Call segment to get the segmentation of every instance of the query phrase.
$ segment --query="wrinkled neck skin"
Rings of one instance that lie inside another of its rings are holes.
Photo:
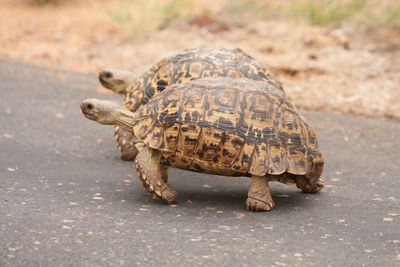
[[[127,83],[125,88],[125,92],[127,92],[128,87],[134,83],[137,82],[135,81],[141,77],[138,74],[130,72],[126,72],[124,76],[125,80]]]
[[[137,77],[138,76],[130,72],[122,72],[122,70],[119,74],[119,79],[116,79],[111,86],[108,87],[115,92],[122,95],[126,95],[133,83],[135,83]]]
[[[129,111],[124,108],[123,108],[116,110],[117,115],[112,118],[114,122],[113,124],[118,126],[125,130],[130,132],[133,134],[132,138],[134,143],[136,143],[140,141],[136,136],[134,132],[133,127],[138,123],[137,116],[135,113]]]
[[[115,123],[115,124],[128,131],[134,133],[133,131],[133,127],[136,125],[137,121],[137,115],[134,113],[124,108],[120,108],[116,110],[112,117],[112,121],[116,122]]]

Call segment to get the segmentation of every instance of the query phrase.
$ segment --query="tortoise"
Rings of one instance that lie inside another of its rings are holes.
[[[116,125],[131,132],[138,151],[134,164],[142,184],[155,198],[159,198],[169,203],[173,203],[178,195],[167,183],[167,167],[173,167],[198,172],[218,175],[251,177],[251,183],[246,202],[248,210],[257,211],[268,211],[275,205],[269,192],[268,182],[277,181],[287,184],[294,184],[305,192],[317,192],[323,188],[323,182],[320,178],[323,169],[324,161],[319,149],[315,131],[309,126],[303,117],[289,101],[285,93],[273,84],[246,78],[203,78],[170,86],[134,113],[114,102],[91,99],[81,102],[81,109],[84,116],[101,124]]]
[[[146,103],[154,96],[158,94],[162,91],[169,85],[183,82],[202,77],[245,77],[256,80],[263,80],[277,85],[281,88],[279,81],[277,80],[267,67],[261,67],[254,59],[238,48],[231,49],[220,47],[205,46],[197,48],[185,50],[173,56],[163,59],[150,69],[139,76],[135,76],[132,72],[115,69],[108,69],[104,70],[99,73],[99,79],[103,86],[117,93],[126,95],[124,106],[131,111],[136,111],[138,107]],[[133,143],[131,134],[118,126],[115,127],[114,136],[117,142],[120,153],[123,160],[133,160],[137,152]]]

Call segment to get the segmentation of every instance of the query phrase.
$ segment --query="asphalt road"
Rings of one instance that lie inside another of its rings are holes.
[[[95,90],[98,85],[95,76],[49,71],[32,66],[8,62],[0,62],[0,266],[112,266],[116,265],[175,266],[400,266],[400,173],[400,122],[312,112],[304,112],[305,117],[317,131],[321,148],[326,160],[323,176],[327,187],[319,194],[303,194],[294,187],[276,183],[271,185],[271,191],[277,205],[272,212],[256,213],[245,211],[245,201],[250,179],[212,176],[176,170],[170,171],[170,185],[180,193],[177,206],[169,206],[152,199],[140,184],[131,163],[119,160],[112,135],[113,128],[97,124],[84,118],[79,112],[79,102],[85,98],[92,97],[122,101],[121,97]]]

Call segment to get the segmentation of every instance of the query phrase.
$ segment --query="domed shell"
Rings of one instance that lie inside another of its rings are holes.
[[[262,176],[267,173],[275,175],[286,173],[316,177],[321,174],[324,160],[319,150],[315,132],[307,123],[303,117],[288,100],[284,92],[277,87],[268,83],[244,78],[240,79],[222,78],[203,78],[171,86],[147,103],[143,108],[138,111],[140,119],[134,128],[135,135],[147,145],[152,148],[188,159],[222,165],[231,168],[240,173]]]
[[[234,49],[220,47],[206,46],[197,48],[184,50],[184,51],[175,55],[162,60],[148,71],[143,74],[133,83],[128,91],[127,97],[125,101],[125,107],[133,111],[170,85],[185,82],[199,78],[210,77],[224,77],[239,78],[243,77],[255,80],[260,80],[272,83],[281,87],[279,82],[267,67],[262,67],[250,56],[238,48]]]

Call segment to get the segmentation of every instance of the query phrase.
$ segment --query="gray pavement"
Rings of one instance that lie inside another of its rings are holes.
[[[64,72],[54,72],[32,66],[2,61],[0,68],[0,266],[112,266],[116,265],[177,266],[400,266],[400,215],[399,173],[400,163],[400,123],[383,119],[372,119],[324,113],[304,112],[305,117],[317,131],[321,148],[326,160],[323,177],[327,186],[320,194],[303,194],[294,187],[276,183],[271,185],[271,191],[276,203],[275,209],[267,213],[246,212],[244,204],[249,183],[249,179],[204,175],[174,169],[170,171],[170,185],[180,193],[177,205],[172,207],[151,199],[139,182],[131,163],[119,160],[112,135],[113,128],[96,124],[80,115],[79,104],[84,98],[93,97],[122,101],[122,97],[95,90],[98,85],[96,77]]]

